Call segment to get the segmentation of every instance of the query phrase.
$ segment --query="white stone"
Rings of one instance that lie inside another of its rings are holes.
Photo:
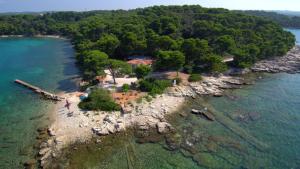
[[[158,132],[160,133],[164,133],[168,131],[170,129],[171,125],[169,123],[165,122],[160,122],[156,124]]]

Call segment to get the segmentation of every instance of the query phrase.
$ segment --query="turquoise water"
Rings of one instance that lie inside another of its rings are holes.
[[[44,101],[30,91],[13,83],[16,78],[29,82],[49,91],[53,92],[57,92],[74,88],[74,83],[69,79],[77,73],[74,63],[73,57],[74,53],[71,44],[66,40],[46,38],[1,38],[0,41],[0,113],[0,168],[21,168],[23,162],[29,159],[33,158],[35,152],[33,148],[37,134],[36,129],[39,127],[43,127],[48,123],[50,119],[46,112],[50,110],[53,105],[50,101]]]
[[[286,29],[286,30],[291,32],[295,35],[296,39],[296,44],[299,45],[300,45],[300,30],[298,29]]]
[[[246,167],[255,168],[259,167],[272,168],[300,168],[300,122],[299,124],[300,116],[300,75],[279,74],[270,76],[263,80],[260,80],[256,85],[248,87],[242,90],[233,91],[231,94],[237,96],[238,100],[232,100],[225,97],[223,98],[211,98],[209,101],[215,109],[229,119],[236,123],[237,125],[266,146],[262,151],[255,149],[248,148],[248,152],[244,157],[243,163],[249,164]],[[247,116],[247,114],[253,112],[258,114],[257,120],[240,120],[238,116]],[[248,157],[252,156],[254,160]]]

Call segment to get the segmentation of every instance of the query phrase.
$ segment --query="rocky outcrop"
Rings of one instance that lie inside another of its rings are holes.
[[[169,123],[165,122],[160,122],[156,124],[157,129],[158,133],[162,134],[168,132],[172,130],[172,127]]]
[[[176,86],[172,88],[168,91],[168,93],[169,95],[177,97],[193,97],[193,99],[196,95],[196,94],[193,89],[189,88],[186,86]]]
[[[60,142],[56,142],[53,137],[49,139],[48,140],[41,143],[40,145],[40,149],[38,155],[39,155],[39,159],[41,168],[48,168],[49,163],[48,163],[50,158],[55,157],[56,147],[59,143]]]
[[[102,136],[119,132],[125,129],[124,126],[123,120],[121,119],[117,119],[117,117],[110,115],[106,115],[106,116],[103,120],[103,124],[100,125],[100,127],[93,127],[92,130],[95,134]]]
[[[204,110],[193,109],[192,108],[191,113],[202,116],[208,120],[211,121],[215,121],[215,119],[213,115],[214,114],[212,114],[209,112],[208,112],[207,108],[202,109]]]
[[[252,67],[252,71],[257,72],[280,73],[278,72],[295,73],[300,73],[300,46],[295,46],[294,48],[289,51],[286,55],[281,57],[277,57],[267,60],[263,60],[258,62]]]
[[[239,77],[227,76],[222,75],[218,77],[210,76],[204,76],[202,81],[201,82],[191,83],[189,85],[194,92],[200,95],[212,95],[218,97],[223,95],[224,89],[229,89],[240,88],[240,85],[248,84],[244,81],[244,79]]]

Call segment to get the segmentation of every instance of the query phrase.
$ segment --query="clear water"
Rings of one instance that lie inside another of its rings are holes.
[[[300,30],[298,29],[287,29],[285,30],[289,31],[295,35],[296,39],[296,44],[299,45],[300,45]]]
[[[233,91],[232,94],[240,98],[236,101],[224,98],[213,98],[209,101],[217,111],[225,115],[228,119],[232,119],[238,126],[243,129],[257,140],[265,145],[264,151],[259,151],[255,149],[248,148],[248,152],[245,156],[245,160],[247,167],[254,168],[260,167],[269,168],[299,168],[300,166],[300,117],[300,88],[299,84],[300,80],[300,75],[277,74],[262,80],[254,86],[250,86],[245,89]],[[237,120],[239,115],[245,115],[250,112],[254,112],[258,114],[258,120],[250,120],[242,122]],[[248,158],[250,155],[255,159]]]
[[[73,59],[74,53],[71,44],[66,40],[46,38],[1,38],[0,41],[0,125],[0,168],[21,168],[23,162],[29,159],[33,158],[35,152],[33,148],[37,134],[36,129],[44,126],[48,123],[50,119],[47,113],[54,105],[49,101],[44,101],[30,91],[12,82],[17,78],[29,82],[49,91],[53,92],[57,92],[74,88],[73,84],[69,79],[77,74]]]
[[[273,169],[279,169],[300,168],[300,74],[260,74],[264,78],[257,80],[256,85],[245,86],[241,89],[229,91],[228,90],[225,97],[217,98],[211,97],[192,100],[176,114],[171,116],[170,120],[176,132],[165,137],[154,135],[150,136],[150,142],[141,144],[139,143],[139,139],[130,132],[104,138],[101,144],[92,143],[89,145],[75,145],[77,149],[68,149],[64,159],[60,162],[67,168],[91,168],[124,169],[128,168],[157,169],[174,168],[181,169],[214,168],[218,169],[223,168],[243,169],[245,168],[258,169],[262,168]],[[205,106],[214,114],[216,121],[212,122],[190,113],[191,108],[200,108]],[[175,147],[172,151],[169,145],[170,140],[174,139]],[[300,35],[300,31],[292,30],[292,32]],[[188,116],[183,117],[178,114],[184,113]]]

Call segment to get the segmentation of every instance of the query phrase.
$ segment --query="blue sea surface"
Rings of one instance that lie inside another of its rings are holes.
[[[289,31],[295,35],[296,39],[296,44],[299,45],[300,45],[300,30],[298,29],[287,29],[285,30]]]
[[[20,79],[52,92],[57,92],[74,89],[75,85],[70,78],[76,76],[77,70],[74,64],[74,52],[69,41],[60,39],[44,38],[1,38],[0,41],[0,168],[22,168],[22,165],[26,160],[34,158],[35,152],[33,147],[36,142],[37,132],[37,127],[45,127],[51,120],[47,112],[50,111],[54,104],[49,101],[41,100],[39,96],[27,89],[14,83],[14,79]]]

